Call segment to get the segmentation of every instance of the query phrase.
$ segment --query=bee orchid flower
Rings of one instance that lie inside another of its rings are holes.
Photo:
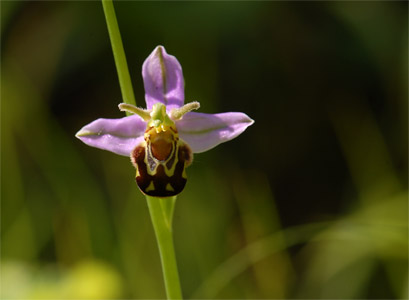
[[[98,119],[83,127],[76,135],[81,141],[90,146],[110,151],[117,154],[130,157],[132,162],[136,169],[136,181],[141,191],[147,195],[157,197],[167,197],[179,194],[183,189],[186,183],[186,167],[192,163],[193,153],[200,153],[208,150],[241,134],[246,128],[255,122],[242,112],[232,112],[212,114],[192,112],[200,107],[199,102],[184,103],[184,80],[181,66],[175,57],[167,53],[164,47],[158,45],[145,61],[142,68],[142,73],[145,91],[146,109],[139,108],[132,105],[123,103],[119,104],[119,109],[134,114],[120,119]]]

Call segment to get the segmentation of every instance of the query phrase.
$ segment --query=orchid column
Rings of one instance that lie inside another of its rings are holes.
[[[119,119],[97,119],[84,127],[75,135],[87,145],[106,150],[131,158],[132,163],[136,169],[136,182],[140,190],[146,197],[160,252],[164,279],[168,299],[182,299],[172,236],[172,220],[176,196],[183,191],[187,181],[186,169],[192,162],[194,153],[204,152],[224,142],[235,138],[254,122],[244,113],[234,112],[215,114],[209,114],[192,112],[200,107],[199,102],[184,103],[184,80],[181,66],[176,58],[168,54],[163,46],[156,47],[143,64],[142,71],[145,91],[146,109],[136,107],[132,104],[134,97],[113,5],[111,0],[103,0],[103,4],[115,59],[124,103],[119,104],[119,109],[132,115]]]

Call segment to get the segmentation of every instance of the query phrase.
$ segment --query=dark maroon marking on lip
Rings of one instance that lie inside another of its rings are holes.
[[[167,197],[176,195],[183,191],[186,184],[187,179],[182,176],[186,164],[190,164],[192,156],[190,148],[186,145],[181,145],[177,150],[178,160],[176,164],[174,172],[172,176],[167,176],[165,172],[165,163],[159,162],[155,176],[148,174],[146,165],[144,160],[146,151],[144,146],[137,146],[133,151],[131,155],[133,163],[139,172],[139,176],[136,177],[136,181],[138,186],[144,194],[157,197]],[[154,190],[146,191],[152,181],[154,185]],[[170,191],[165,188],[169,183],[175,191]]]
[[[166,164],[167,169],[171,169],[174,163],[176,156],[177,155],[172,155],[168,162]]]

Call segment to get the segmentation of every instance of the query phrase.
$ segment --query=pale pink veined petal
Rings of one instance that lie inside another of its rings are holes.
[[[144,84],[146,105],[147,103],[147,109],[151,109],[154,104],[158,102],[163,103],[167,108],[167,110],[183,106],[184,102],[184,80],[181,66],[177,59],[173,56],[168,54],[163,46],[157,46],[145,61],[142,68],[142,73]]]
[[[181,120],[176,122],[176,125],[180,136],[192,149],[194,153],[198,153],[206,151],[222,143],[233,139],[242,133],[246,128],[255,122],[246,115],[246,114],[238,112],[231,112],[215,114],[210,114],[191,112],[185,115]]]
[[[143,140],[143,136],[146,129],[146,123],[137,115],[130,116],[118,119],[98,119],[83,127],[76,135],[81,141],[90,146],[113,152],[120,155],[129,156],[132,150]]]

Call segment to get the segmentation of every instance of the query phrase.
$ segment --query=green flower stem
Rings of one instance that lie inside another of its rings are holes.
[[[123,102],[136,106],[134,94],[124,50],[120,33],[115,13],[114,6],[112,0],[102,0],[102,3],[107,25],[115,61],[118,74],[121,91],[123,99]]]
[[[147,201],[152,221],[158,244],[161,259],[166,291],[168,299],[182,299],[182,295],[180,285],[175,255],[172,234],[172,219],[176,197],[166,198],[166,199],[151,197],[147,196]],[[113,4],[113,0],[102,0],[102,3],[114,56],[115,61],[118,74],[121,91],[124,103],[136,106],[135,99],[127,63]],[[130,114],[127,110],[128,116]]]
[[[167,297],[169,299],[182,299],[182,295],[176,261],[172,233],[172,219],[176,197],[164,198],[159,198],[146,196],[151,218],[156,236],[159,248]]]

